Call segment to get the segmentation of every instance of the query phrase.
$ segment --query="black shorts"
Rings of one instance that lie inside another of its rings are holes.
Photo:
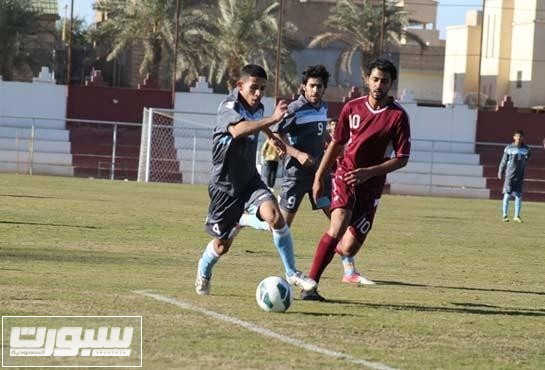
[[[313,210],[330,207],[331,197],[331,178],[329,174],[325,176],[323,193],[317,205],[312,196],[312,187],[314,179],[313,177],[307,177],[299,179],[284,177],[281,186],[281,192],[279,202],[280,207],[288,213],[296,213],[305,195],[307,193]]]
[[[209,184],[209,189],[210,203],[207,218],[205,224],[206,231],[212,236],[221,240],[231,239],[233,230],[239,221],[245,209],[256,212],[262,203],[269,200],[275,200],[274,196],[260,178],[256,177],[245,192],[235,197]]]

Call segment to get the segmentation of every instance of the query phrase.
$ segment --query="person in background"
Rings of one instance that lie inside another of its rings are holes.
[[[503,192],[502,214],[504,222],[509,222],[508,209],[510,197],[515,197],[515,208],[513,221],[520,223],[523,222],[520,216],[522,201],[522,192],[526,162],[530,157],[530,148],[524,142],[524,134],[523,130],[519,129],[514,131],[513,139],[513,143],[506,146],[499,166],[498,175],[498,179],[504,179]]]
[[[275,146],[271,144],[270,140],[266,140],[263,145],[261,150],[262,160],[262,169],[261,174],[263,179],[271,191],[273,189],[276,181],[278,166],[279,158],[279,154]]]

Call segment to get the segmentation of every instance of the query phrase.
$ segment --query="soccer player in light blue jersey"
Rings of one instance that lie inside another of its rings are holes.
[[[530,156],[530,148],[524,142],[524,131],[519,129],[514,131],[513,142],[506,146],[499,166],[498,177],[500,179],[504,178],[502,211],[503,215],[503,222],[509,222],[508,209],[510,197],[515,197],[515,208],[513,221],[520,223],[523,222],[520,216],[522,201],[522,192],[524,179],[524,175],[526,163]]]
[[[266,88],[267,78],[265,70],[259,66],[250,64],[242,68],[242,75],[231,95],[219,105],[216,126],[213,133],[212,166],[209,188],[210,203],[206,223],[206,230],[213,238],[205,248],[197,266],[197,275],[195,283],[196,293],[200,295],[209,295],[213,267],[223,255],[229,251],[238,229],[238,222],[245,209],[252,207],[262,219],[266,221],[272,231],[274,244],[281,258],[288,282],[299,287],[305,291],[315,288],[316,282],[296,270],[292,239],[290,231],[281,214],[274,196],[263,182],[255,166],[259,131],[267,131],[269,127],[281,120],[287,109],[287,102],[279,101],[271,117],[263,117],[264,108],[260,101]],[[276,139],[269,130],[270,140]]]

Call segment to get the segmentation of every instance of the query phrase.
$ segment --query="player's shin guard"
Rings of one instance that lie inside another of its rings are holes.
[[[355,261],[354,257],[350,256],[344,256],[341,251],[339,245],[336,246],[335,252],[340,255],[341,261],[343,266],[344,274],[345,275],[352,275],[356,273],[355,262]]]
[[[214,240],[211,240],[208,244],[204,251],[200,260],[198,264],[198,272],[200,276],[205,278],[210,279],[212,272],[213,267],[219,259],[220,257],[214,249]]]
[[[292,236],[291,235],[291,231],[286,224],[283,228],[279,229],[273,229],[272,231],[274,244],[280,255],[283,264],[285,269],[286,275],[290,276],[294,274],[296,270]]]
[[[333,258],[335,254],[335,249],[339,241],[339,239],[333,237],[326,233],[325,233],[320,240],[316,250],[309,275],[309,277],[313,279],[318,282],[323,272],[327,266]]]

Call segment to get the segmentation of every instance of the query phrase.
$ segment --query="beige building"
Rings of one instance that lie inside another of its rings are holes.
[[[481,72],[480,85],[480,102],[493,105],[499,103],[505,95],[511,95],[516,106],[525,107],[545,104],[545,23],[545,2],[541,0],[487,0],[483,14],[476,11],[468,12],[466,25],[447,27],[447,38],[444,77],[443,104],[462,100],[471,103],[476,103],[477,91],[479,91],[479,67]],[[481,28],[483,29],[481,40]]]
[[[443,80],[444,48],[444,41],[439,39],[439,31],[436,26],[437,12],[437,0],[398,0],[396,5],[403,8],[407,13],[411,23],[408,28],[410,32],[418,35],[426,42],[427,48],[423,49],[417,44],[409,40],[402,40],[402,45],[385,50],[385,55],[394,61],[399,68],[398,84],[390,91],[392,95],[398,96],[405,90],[410,91],[416,101],[421,102],[440,103]],[[333,0],[286,0],[285,5],[285,13],[287,21],[294,23],[298,28],[297,37],[299,42],[305,47],[313,37],[328,30],[324,24],[336,2]],[[341,45],[332,45],[328,47],[312,49],[304,48],[293,53],[298,70],[302,70],[306,65],[321,63],[325,65],[330,71],[334,71],[337,58],[341,49]],[[338,81],[331,81],[325,97],[330,100],[340,100],[347,95],[351,86],[361,86],[360,65],[360,58],[357,54],[352,62],[352,75],[342,73]],[[380,0],[375,0],[376,4],[380,7]]]
[[[400,0],[397,5],[403,7],[411,21],[408,31],[419,36],[428,46],[423,50],[415,41],[404,40],[399,48],[399,75],[397,89],[399,96],[405,91],[409,92],[418,103],[440,103],[440,98],[443,87],[443,78],[445,41],[439,39],[439,31],[436,26],[437,18],[437,0]]]

